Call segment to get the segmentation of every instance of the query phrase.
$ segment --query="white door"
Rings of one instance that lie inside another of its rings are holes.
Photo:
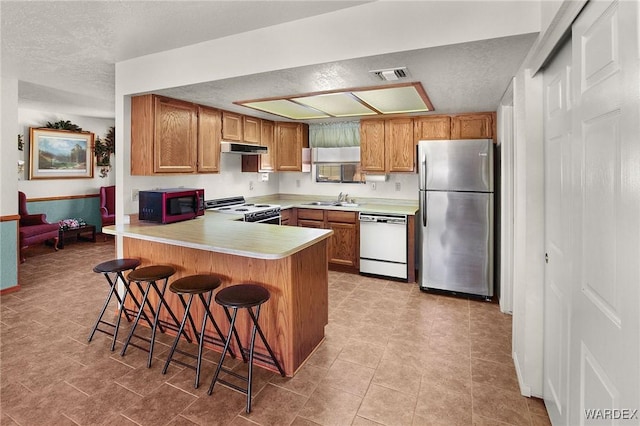
[[[567,41],[544,71],[543,81],[544,87],[543,95],[544,125],[545,191],[545,255],[546,259],[544,293],[544,353],[543,390],[546,407],[553,424],[566,424],[568,403],[569,320],[570,316],[572,284],[572,263],[570,245],[572,232],[571,209],[571,79],[571,42]]]
[[[578,282],[573,287],[572,299],[569,414],[568,424],[640,424],[637,413],[633,419],[623,419],[640,407],[640,140],[639,88],[638,1],[590,1],[572,27],[573,86],[572,167],[576,194],[574,207],[572,249],[574,254],[573,273]]]

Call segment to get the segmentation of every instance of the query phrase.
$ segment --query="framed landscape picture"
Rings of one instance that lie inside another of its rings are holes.
[[[90,132],[75,132],[63,130],[46,128],[30,128],[30,179],[93,178],[93,164],[94,134]]]

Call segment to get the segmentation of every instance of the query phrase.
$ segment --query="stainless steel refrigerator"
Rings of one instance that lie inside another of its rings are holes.
[[[494,147],[492,141],[484,140],[444,140],[420,141],[418,145],[419,185],[419,210],[420,268],[420,289],[436,289],[487,297],[493,296],[494,195],[493,160]]]

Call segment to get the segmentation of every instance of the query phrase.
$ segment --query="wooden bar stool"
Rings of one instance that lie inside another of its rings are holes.
[[[179,279],[175,281],[169,286],[169,290],[178,295],[184,309],[184,315],[177,335],[175,339],[162,372],[165,375],[169,365],[173,360],[173,362],[196,371],[194,387],[198,388],[201,369],[203,347],[204,341],[224,348],[225,338],[217,323],[210,312],[210,304],[214,290],[221,285],[221,280],[219,276],[215,275],[191,275]],[[187,320],[189,321],[194,334],[198,337],[198,352],[197,356],[187,352],[177,349],[181,335],[188,337],[185,331]],[[195,295],[198,296],[204,308],[204,313],[200,332],[196,327],[190,309]],[[175,352],[196,359],[196,364],[195,366],[173,358]],[[218,337],[210,336],[205,333],[206,325],[209,318],[217,333]],[[188,295],[188,301],[185,302],[185,295]],[[235,354],[231,351],[231,355],[235,358]]]
[[[135,312],[130,313],[125,306],[125,301],[128,295],[134,302],[139,310],[140,305],[137,300],[129,290],[129,284],[123,275],[123,271],[133,270],[140,265],[140,261],[136,259],[123,258],[125,259],[115,259],[100,263],[93,268],[94,272],[103,274],[108,282],[110,289],[101,311],[92,329],[88,338],[88,342],[92,341],[96,331],[99,331],[108,335],[113,336],[111,351],[114,351],[121,318],[124,312],[126,319],[130,322]],[[114,294],[119,304],[118,317],[115,324],[102,319],[111,300]],[[124,286],[124,293],[121,299],[117,289],[118,280],[122,282]],[[113,332],[98,327],[102,324],[113,328]],[[115,274],[114,279],[112,279],[110,274]]]
[[[208,391],[210,396],[216,382],[220,382],[247,395],[246,412],[250,414],[251,408],[253,362],[254,358],[260,361],[274,365],[284,378],[285,374],[268,343],[258,323],[261,307],[270,297],[269,291],[265,288],[257,285],[247,284],[239,284],[222,289],[215,295],[215,301],[223,307],[230,323],[229,330],[221,357]],[[244,362],[247,362],[246,354],[248,351],[248,375],[245,377],[222,366],[224,359],[234,334]],[[235,326],[238,310],[245,307],[253,323],[250,342],[248,350],[243,348]],[[246,389],[219,378],[221,370],[248,383]],[[256,333],[258,333],[268,352],[268,355],[254,352]],[[229,308],[233,309],[233,315],[229,313]],[[252,308],[256,307],[255,314]]]
[[[124,356],[129,345],[136,347],[149,353],[147,367],[151,367],[156,331],[159,326],[161,332],[165,332],[162,326],[178,331],[180,323],[164,298],[169,277],[175,273],[175,268],[167,265],[153,265],[134,270],[128,274],[128,280],[137,284],[138,288],[142,290],[142,283],[146,283],[140,308],[127,338],[124,344],[120,356]],[[151,337],[147,338],[135,334],[141,316],[145,315],[144,310],[146,305],[149,309],[153,319],[151,323]],[[159,319],[159,316],[163,306],[168,312],[174,324]],[[149,348],[142,347],[130,341],[134,336],[149,343]],[[156,293],[158,299],[156,308],[153,307],[149,299],[149,295],[152,290]],[[157,281],[163,281],[162,288],[158,287]],[[185,336],[190,343],[191,339],[185,335]]]

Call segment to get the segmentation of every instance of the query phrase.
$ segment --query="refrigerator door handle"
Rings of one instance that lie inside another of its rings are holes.
[[[426,191],[419,191],[420,195],[419,200],[419,208],[421,212],[422,221],[422,225],[425,229],[427,224],[426,211]]]
[[[426,190],[426,181],[427,163],[426,154],[422,153],[419,164],[419,189],[422,190]]]

